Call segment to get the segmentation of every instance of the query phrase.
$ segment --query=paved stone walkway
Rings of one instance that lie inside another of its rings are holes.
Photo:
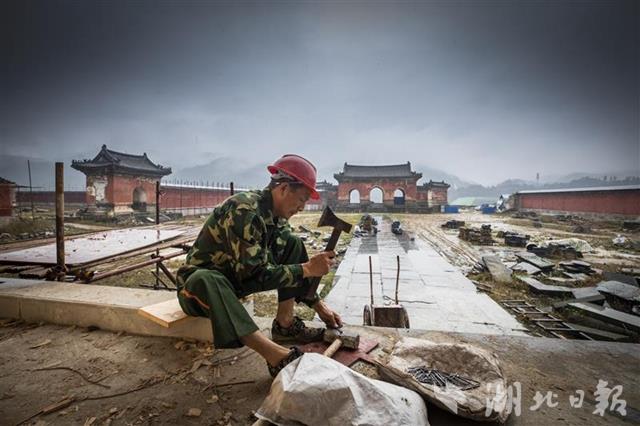
[[[380,231],[377,236],[367,236],[353,239],[336,273],[333,289],[326,298],[328,305],[340,313],[347,324],[362,325],[364,305],[371,303],[370,294],[369,255],[372,260],[374,303],[378,305],[392,303],[395,299],[395,288],[397,268],[397,255],[400,259],[399,300],[408,312],[411,328],[416,329],[500,335],[523,335],[525,328],[488,295],[478,292],[472,282],[440,255],[427,243],[417,238],[413,242],[406,234],[398,236],[390,232],[390,222],[377,218]]]

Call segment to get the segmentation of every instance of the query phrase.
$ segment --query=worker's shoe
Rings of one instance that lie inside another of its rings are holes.
[[[272,366],[267,363],[269,373],[274,379],[281,370],[296,359],[302,356],[304,354],[301,350],[294,346],[291,349],[288,355],[283,359],[275,366]]]
[[[273,321],[271,331],[272,339],[275,341],[280,343],[290,341],[295,341],[301,343],[307,343],[317,341],[322,341],[325,328],[307,327],[303,321],[298,316],[294,316],[292,324],[288,327],[282,327],[275,318]]]

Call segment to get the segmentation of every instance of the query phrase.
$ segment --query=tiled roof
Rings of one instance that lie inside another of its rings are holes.
[[[442,188],[449,188],[450,186],[449,184],[443,181],[439,182],[430,180],[429,182],[424,184],[426,188],[427,187],[430,188],[435,188],[437,187]]]
[[[11,184],[15,185],[15,182],[10,181],[1,177],[0,178],[0,184]]]
[[[342,172],[335,175],[337,179],[344,177],[361,178],[370,178],[387,177],[400,178],[409,177],[413,178],[422,176],[421,174],[412,171],[410,161],[404,164],[390,165],[364,166],[366,165],[350,165],[345,163]]]
[[[73,161],[72,167],[81,171],[89,171],[93,169],[111,168],[115,171],[120,171],[137,172],[142,174],[163,175],[167,175],[171,173],[171,168],[161,166],[150,161],[145,152],[143,155],[136,155],[119,152],[107,149],[106,145],[103,145],[101,150],[93,160]]]

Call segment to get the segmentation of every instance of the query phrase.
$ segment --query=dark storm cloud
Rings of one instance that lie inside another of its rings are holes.
[[[204,163],[217,157],[246,158],[248,165],[263,163],[284,152],[298,152],[313,159],[327,175],[343,162],[366,163],[412,162],[426,164],[481,182],[575,171],[636,170],[640,168],[639,125],[638,4],[634,2],[543,2],[286,3],[4,2],[0,114],[1,154],[91,156],[103,142],[116,149],[147,153],[176,169]]]

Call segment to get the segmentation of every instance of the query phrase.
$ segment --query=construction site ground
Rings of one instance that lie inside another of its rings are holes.
[[[142,424],[193,424],[248,425],[254,422],[253,413],[261,404],[272,383],[263,360],[249,349],[215,350],[207,344],[169,338],[136,336],[80,327],[16,323],[5,323],[0,330],[0,416],[7,425],[25,424],[52,425],[81,424]],[[441,342],[467,342],[497,353],[509,382],[519,382],[520,414],[512,413],[507,425],[587,424],[591,425],[636,424],[640,421],[640,394],[637,388],[640,353],[628,343],[592,342],[516,336],[495,336],[354,327],[351,329],[380,342],[377,354],[384,357],[399,336],[409,335]],[[599,379],[607,381],[609,387],[624,386],[620,398],[626,400],[626,416],[607,410],[603,416],[594,413],[597,402],[594,396]],[[429,404],[429,418],[432,425],[477,424],[453,416]],[[551,408],[545,404],[534,410],[536,391],[543,395],[552,392]],[[355,369],[376,378],[375,369],[359,361]],[[573,408],[569,399],[578,395],[584,390],[584,401],[580,408]],[[268,328],[269,320],[257,320],[262,327]],[[48,407],[53,411],[49,414],[37,414]],[[57,403],[62,403],[63,408],[56,410]]]
[[[271,381],[263,360],[248,349],[215,350],[209,344],[181,338],[146,337],[79,326],[66,326],[4,319],[0,328],[0,416],[6,424],[250,424],[255,420],[252,415],[267,394]],[[522,416],[511,416],[508,424],[623,424],[640,422],[640,397],[636,385],[640,376],[638,344],[551,339],[542,330],[530,329],[529,336],[493,335],[349,326],[381,343],[374,355],[384,357],[398,337],[406,334],[441,341],[469,342],[491,350],[501,359],[508,381],[522,384]],[[616,272],[623,268],[640,268],[640,254],[636,250],[616,248],[610,241],[620,233],[619,221],[592,221],[590,234],[571,233],[572,223],[542,217],[542,227],[533,227],[531,220],[473,212],[453,215],[380,215],[384,226],[395,220],[401,220],[408,239],[416,239],[429,246],[471,279],[491,286],[487,295],[496,301],[521,298],[538,307],[547,307],[558,300],[529,293],[525,285],[516,281],[506,285],[494,282],[490,274],[472,272],[482,255],[493,253],[503,255],[514,249],[503,245],[475,246],[458,239],[456,230],[443,230],[440,225],[453,218],[475,225],[491,223],[494,230],[509,230],[530,234],[533,240],[574,237],[587,240],[596,250],[583,258],[601,270]],[[600,378],[612,386],[623,385],[627,416],[608,411],[603,417],[593,414],[595,407],[594,392]],[[320,213],[302,213],[291,220],[299,234],[305,234],[310,255],[322,249],[328,230],[315,228]],[[275,291],[250,297],[257,323],[267,332],[276,307]],[[152,267],[138,270],[99,281],[99,285],[134,287],[155,282]],[[559,405],[531,410],[536,391],[553,393]],[[465,424],[433,406],[429,406],[431,424]],[[568,399],[582,389],[586,394],[582,408],[573,408]],[[323,281],[323,296],[329,294],[339,263]],[[180,226],[192,227],[197,234],[204,217],[179,221]],[[340,262],[353,236],[344,236],[338,247]],[[359,361],[355,368],[375,378],[375,368]],[[165,264],[175,272],[184,257],[176,257]],[[307,319],[313,318],[313,311],[299,306],[297,313]],[[360,214],[340,215],[355,225]]]

